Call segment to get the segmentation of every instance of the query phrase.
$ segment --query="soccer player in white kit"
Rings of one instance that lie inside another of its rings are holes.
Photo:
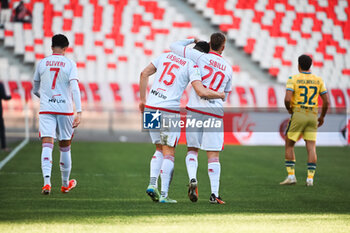
[[[189,132],[186,129],[186,136],[188,151],[186,158],[186,165],[190,181],[188,193],[189,197],[192,202],[196,202],[198,198],[197,177],[196,177],[198,165],[198,148],[207,151],[208,163],[208,173],[210,181],[211,189],[210,203],[225,204],[219,195],[219,189],[221,166],[219,160],[219,152],[223,150],[224,144],[223,127],[216,130],[208,130],[203,128],[199,129],[195,132]],[[227,96],[232,89],[232,67],[223,59],[221,55],[225,47],[226,38],[221,32],[211,34],[210,43],[210,50],[208,54],[203,53],[185,46],[195,42],[194,39],[190,39],[174,42],[171,46],[171,51],[176,54],[183,57],[188,58],[195,62],[199,67],[202,77],[202,82],[204,86],[215,91],[221,92],[225,92]],[[192,92],[186,108],[190,114],[200,119],[207,119],[212,118],[221,121],[223,126],[223,117],[224,113],[223,106],[223,99],[218,99],[210,100],[201,97]]]
[[[142,72],[140,76],[140,94],[141,102],[139,106],[141,111],[150,110],[156,111],[164,117],[169,116],[169,119],[176,120],[180,120],[180,100],[183,93],[190,81],[196,93],[200,96],[212,99],[225,98],[225,94],[210,90],[202,85],[200,72],[197,67],[191,60],[179,57],[173,53],[164,53],[151,62]],[[163,128],[157,131],[150,130],[151,142],[156,145],[156,150],[151,160],[150,167],[150,182],[146,192],[153,200],[162,203],[176,203],[176,200],[168,198],[168,191],[174,168],[174,154],[175,148],[180,136],[180,128],[174,128],[169,129]],[[149,76],[156,73],[155,79],[152,86],[146,102],[146,92]],[[161,194],[159,194],[158,188],[158,177],[160,173],[161,179]]]
[[[58,134],[60,153],[60,167],[62,178],[62,182],[61,193],[67,193],[77,185],[76,179],[69,180],[71,169],[71,142],[74,130],[80,123],[81,119],[81,103],[80,90],[78,85],[78,81],[77,67],[75,62],[65,57],[65,52],[69,44],[67,37],[61,34],[57,34],[52,37],[52,48],[53,54],[41,60],[36,67],[34,75],[34,94],[40,98],[39,127],[39,135],[42,141],[41,165],[44,181],[44,185],[42,189],[42,194],[50,194],[51,190],[52,151],[53,151],[54,140]],[[73,100],[75,105],[76,114],[74,118]]]

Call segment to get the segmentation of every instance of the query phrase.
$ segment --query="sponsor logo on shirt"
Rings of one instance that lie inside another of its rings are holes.
[[[152,89],[150,93],[160,98],[165,100],[166,98],[167,100],[167,96],[165,96],[165,95],[161,93],[156,90],[154,90]]]
[[[66,103],[66,100],[62,99],[59,99],[55,98],[61,96],[61,94],[60,94],[56,94],[58,95],[53,95],[51,99],[48,100],[49,103],[55,103],[59,104],[62,103]]]

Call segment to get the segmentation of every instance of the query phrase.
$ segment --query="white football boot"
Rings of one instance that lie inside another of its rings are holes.
[[[313,186],[313,179],[311,179],[307,178],[306,182],[306,186],[309,186],[307,187],[312,186]]]
[[[287,176],[287,177],[284,181],[280,182],[280,185],[293,185],[297,183],[296,177],[294,176]]]

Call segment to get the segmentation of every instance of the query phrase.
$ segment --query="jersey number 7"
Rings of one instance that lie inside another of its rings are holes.
[[[55,72],[52,85],[51,89],[55,89],[57,77],[58,77],[58,74],[60,70],[60,68],[50,68],[50,71],[54,71]]]

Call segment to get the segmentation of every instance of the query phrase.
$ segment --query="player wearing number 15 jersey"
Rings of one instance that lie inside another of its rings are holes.
[[[222,99],[211,100],[203,98],[192,91],[187,108],[188,114],[198,119],[206,120],[210,118],[215,119],[215,121],[221,121],[222,128],[213,130],[213,129],[200,128],[193,132],[186,131],[186,136],[188,151],[186,158],[187,169],[190,181],[188,194],[191,201],[196,202],[198,198],[197,193],[197,180],[196,176],[198,164],[197,158],[198,156],[198,149],[206,150],[208,159],[208,174],[210,179],[211,189],[210,203],[224,204],[219,195],[219,187],[221,166],[219,160],[219,153],[223,148],[224,139],[223,130],[223,119],[224,112]],[[185,46],[187,46],[195,41],[190,39],[176,42],[171,45],[171,51],[178,55],[188,58],[195,62],[199,67],[202,77],[202,81],[203,85],[214,91],[225,92],[227,96],[232,89],[232,67],[223,59],[221,55],[225,47],[226,39],[224,35],[220,32],[211,34],[210,43],[210,52],[206,54]]]
[[[161,55],[150,63],[142,72],[140,78],[140,100],[141,98],[140,108],[141,112],[156,111],[152,118],[158,118],[160,114],[162,118],[175,123],[180,121],[180,99],[189,82],[192,84],[193,88],[200,96],[212,99],[219,98],[225,98],[225,94],[214,91],[204,87],[201,81],[201,76],[198,67],[190,60],[176,55],[170,52]],[[177,203],[168,197],[168,191],[174,167],[174,155],[175,147],[180,136],[180,127],[164,127],[163,124],[159,130],[150,130],[150,134],[152,141],[156,146],[156,151],[151,159],[150,170],[150,182],[146,191],[153,201],[158,201],[161,203]],[[149,76],[155,73],[155,78],[146,101],[146,92]],[[159,174],[161,175],[161,195],[159,195],[157,182]],[[196,49],[203,49],[199,44]]]
[[[62,178],[62,183],[61,192],[66,193],[76,186],[77,183],[75,179],[69,180],[71,168],[71,152],[70,147],[74,129],[79,125],[81,116],[81,105],[80,92],[78,84],[77,66],[74,62],[64,56],[65,52],[68,47],[69,43],[68,39],[63,35],[59,34],[52,37],[52,48],[53,54],[45,58],[39,62],[36,68],[34,76],[34,94],[40,98],[39,127],[39,132],[42,142],[41,166],[44,179],[44,186],[42,189],[42,194],[50,194],[51,190],[52,155],[54,140],[58,134],[59,145],[60,149],[60,167]],[[73,101],[74,101],[77,114],[74,118]]]
[[[315,172],[317,159],[316,150],[316,139],[317,127],[320,127],[323,123],[328,107],[328,96],[326,88],[322,78],[315,75],[310,72],[310,68],[312,64],[312,60],[310,56],[306,55],[302,55],[298,58],[299,68],[299,74],[289,77],[286,88],[285,105],[291,116],[286,133],[285,152],[285,164],[288,174],[287,178],[279,184],[283,185],[296,184],[295,169],[295,161],[294,146],[296,141],[302,136],[305,140],[308,156],[308,173],[306,183],[307,186],[313,186],[313,180]],[[323,101],[321,114],[318,119],[318,98],[320,94]]]

